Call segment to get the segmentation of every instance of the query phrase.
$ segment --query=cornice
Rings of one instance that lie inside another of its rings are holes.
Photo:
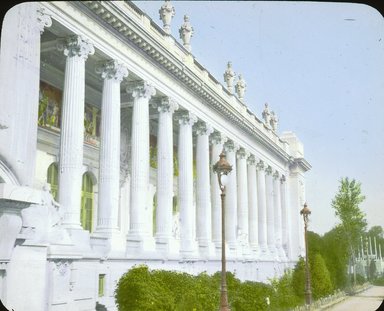
[[[281,140],[273,133],[276,137],[276,142],[272,139],[260,120],[243,104],[223,86],[198,63],[188,51],[171,36],[167,34],[138,8],[133,4],[127,1],[116,3],[112,1],[78,1],[70,3],[85,14],[99,22],[117,36],[151,60],[157,65],[182,83],[186,88],[197,96],[204,103],[222,115],[227,121],[236,125],[247,133],[253,136],[262,145],[285,161],[289,160],[290,156],[277,142],[283,144]],[[171,40],[175,50],[168,47],[166,43],[167,39]],[[200,75],[193,71],[201,71]],[[176,56],[173,52],[178,52]]]

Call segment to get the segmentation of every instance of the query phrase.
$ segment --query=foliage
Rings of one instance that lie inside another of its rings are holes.
[[[313,298],[316,299],[326,296],[332,293],[333,287],[331,280],[330,275],[324,260],[320,253],[316,253],[311,259],[311,263],[310,267],[311,267],[312,288]]]
[[[334,289],[341,289],[345,287],[347,283],[347,272],[346,267],[348,263],[348,245],[344,237],[344,232],[340,225],[335,227],[324,235],[322,239],[324,246],[321,253],[328,269],[330,274],[331,279]]]
[[[295,291],[292,285],[293,281],[293,270],[286,270],[283,275],[280,279],[275,279],[271,280],[271,284],[273,288],[274,292],[273,297],[271,300],[273,309],[280,310],[288,309],[292,309],[297,306],[304,302],[303,295],[303,291],[301,291],[300,296],[296,295]]]
[[[293,272],[292,279],[292,285],[294,292],[298,297],[303,297],[304,299],[305,281],[305,261],[301,256],[296,264]]]
[[[365,196],[361,192],[361,184],[353,179],[351,181],[347,178],[341,178],[339,190],[332,202],[332,206],[335,210],[335,215],[339,218],[350,248],[350,255],[352,255],[354,250],[358,245],[360,238],[366,230],[367,224],[364,213],[360,210],[359,205],[361,203],[365,200]]]
[[[374,279],[373,281],[372,279],[372,284],[378,286],[384,286],[384,276],[382,276],[382,277]]]
[[[157,270],[150,271],[147,266],[136,266],[123,275],[119,281],[115,293],[115,299],[120,311],[158,310],[163,311],[217,311],[220,300],[220,288],[221,274],[218,272],[211,276],[205,273],[194,276],[184,273],[171,271]],[[293,272],[286,272],[280,280],[272,280],[270,285],[251,281],[242,282],[231,273],[227,272],[228,299],[232,311],[277,310],[289,310],[302,302],[302,292],[298,298],[294,292],[292,285]],[[269,310],[266,301],[267,296],[270,300]]]

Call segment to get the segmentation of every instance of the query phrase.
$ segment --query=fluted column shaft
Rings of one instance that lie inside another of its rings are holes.
[[[213,130],[211,126],[199,120],[195,125],[194,129],[197,136],[196,139],[196,171],[197,175],[196,186],[196,194],[197,198],[196,202],[197,214],[197,218],[196,235],[200,246],[207,246],[209,241],[211,241],[211,210],[210,187],[210,177],[209,154],[209,136]]]
[[[115,61],[108,61],[96,70],[104,78],[103,87],[101,112],[100,156],[99,185],[99,192],[98,201],[99,205],[98,216],[97,231],[116,231],[118,228],[118,214],[119,200],[120,178],[120,84],[122,79],[128,75],[127,68]]]
[[[275,238],[275,220],[274,205],[273,184],[272,169],[271,167],[267,167],[266,172],[266,199],[267,221],[267,242],[269,251],[275,256],[276,255]]]
[[[85,61],[89,54],[94,54],[94,48],[90,43],[79,36],[73,36],[63,41],[59,47],[67,57],[66,59],[64,83],[62,110],[60,149],[59,192],[59,201],[65,212],[63,223],[66,227],[80,228],[80,210],[81,196],[82,176],[83,154],[84,126],[84,108],[85,86]]]
[[[290,216],[288,206],[288,201],[287,184],[285,176],[283,175],[280,180],[281,203],[282,217],[282,244],[288,258],[292,257],[291,235],[290,224]]]
[[[237,224],[238,234],[240,239],[243,243],[247,243],[249,234],[248,229],[248,188],[247,165],[247,157],[250,155],[241,147],[237,154],[237,187],[238,203],[237,212],[238,226]]]
[[[147,202],[149,188],[149,100],[155,93],[155,89],[146,82],[133,88],[132,95],[134,100],[133,105],[131,151],[131,183],[130,206],[130,226],[129,235],[139,237],[150,235],[146,228],[146,223],[145,215],[147,214],[146,210],[148,209]]]
[[[159,112],[158,126],[157,161],[157,197],[156,220],[156,238],[158,241],[163,240],[169,240],[172,235],[172,222],[173,200],[173,112],[178,109],[178,104],[173,100],[169,98],[163,98],[160,103],[155,104]]]
[[[225,220],[226,240],[230,249],[236,249],[237,245],[237,234],[236,230],[237,226],[237,178],[236,157],[236,153],[239,148],[237,144],[230,140],[228,140],[224,145],[227,160],[232,167],[232,170],[230,174],[228,174],[228,179],[226,187],[225,206],[226,206],[225,215]]]
[[[252,154],[248,159],[247,175],[248,185],[248,205],[249,213],[248,211],[249,229],[249,243],[254,252],[258,250],[258,201],[257,188],[256,165],[255,158]]]
[[[285,253],[282,247],[282,220],[281,199],[280,176],[278,172],[276,171],[273,176],[273,180],[274,208],[275,216],[274,221],[275,237],[276,245],[278,252],[279,257],[282,259],[286,259]]]
[[[260,248],[263,253],[267,252],[267,214],[266,207],[267,209],[266,200],[266,193],[265,172],[265,168],[264,164],[261,160],[257,165],[257,183],[258,205],[258,225],[259,223],[258,230],[259,242]]]
[[[180,123],[179,131],[178,154],[179,171],[178,186],[178,194],[180,213],[180,237],[181,241],[180,248],[181,252],[192,252],[195,250],[194,239],[195,241],[193,226],[194,228],[194,223],[193,192],[193,151],[192,130],[192,126],[197,120],[196,116],[190,113],[184,113],[179,115],[179,125]]]
[[[220,196],[221,192],[219,187],[217,174],[213,172],[212,168],[210,168],[211,176],[211,193],[212,215],[212,241],[215,243],[216,247],[221,247],[221,198]],[[213,165],[219,160],[219,156],[223,150],[223,145],[226,140],[226,138],[220,133],[216,131],[211,135],[212,150],[211,153],[211,164]]]

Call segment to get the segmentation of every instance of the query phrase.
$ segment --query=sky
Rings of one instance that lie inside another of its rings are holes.
[[[376,225],[384,226],[384,33],[384,18],[377,10],[365,4],[349,3],[257,1],[172,1],[176,12],[171,25],[172,35],[180,42],[178,29],[182,26],[184,13],[188,15],[195,32],[191,40],[192,53],[197,60],[201,64],[224,85],[223,76],[228,61],[232,61],[234,72],[242,74],[247,84],[247,89],[244,99],[247,106],[260,118],[265,102],[269,104],[270,110],[275,111],[279,119],[278,133],[285,131],[294,131],[304,145],[305,158],[313,167],[306,175],[306,200],[312,212],[310,219],[310,230],[322,234],[330,230],[338,222],[330,203],[337,192],[342,176],[361,182],[361,189],[366,198],[360,207],[365,212],[369,227]],[[158,12],[163,1],[133,1],[137,6],[162,27]]]

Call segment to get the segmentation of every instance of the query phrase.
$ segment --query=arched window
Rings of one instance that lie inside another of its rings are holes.
[[[47,174],[47,183],[49,183],[51,187],[51,193],[56,202],[57,201],[58,193],[58,167],[57,163],[53,163],[48,167]]]
[[[93,207],[94,203],[93,194],[93,184],[91,176],[87,173],[86,172],[83,176],[82,181],[82,186],[81,209],[81,224],[84,229],[89,231],[90,233],[92,230],[92,225]]]

